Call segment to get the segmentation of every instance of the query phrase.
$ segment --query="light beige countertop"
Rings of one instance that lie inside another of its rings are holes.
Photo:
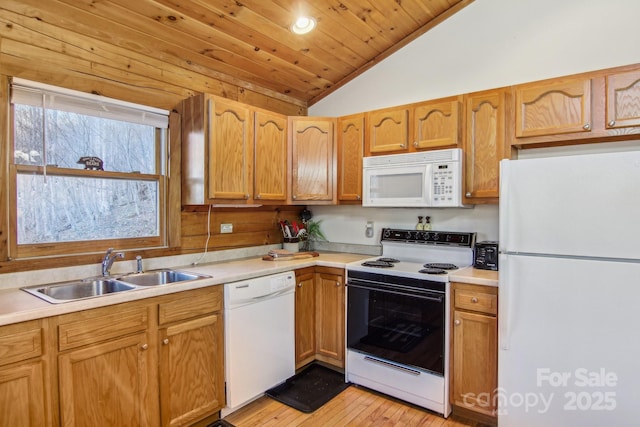
[[[449,277],[450,282],[456,282],[473,284],[498,287],[499,272],[497,271],[476,269],[472,267],[467,267],[450,274]]]
[[[345,268],[345,264],[372,257],[370,255],[343,253],[321,253],[319,257],[290,260],[264,261],[261,256],[195,265],[179,266],[170,267],[178,270],[210,275],[210,279],[187,282],[179,282],[168,285],[156,286],[117,293],[99,297],[63,303],[52,304],[16,288],[0,290],[0,326],[30,320],[53,316],[90,309],[199,288],[243,280],[311,266],[319,266]]]

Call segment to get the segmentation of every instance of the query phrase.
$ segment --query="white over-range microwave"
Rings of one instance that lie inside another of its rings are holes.
[[[363,160],[363,206],[376,207],[464,207],[461,200],[462,186],[462,149],[447,149],[412,153],[366,157]]]

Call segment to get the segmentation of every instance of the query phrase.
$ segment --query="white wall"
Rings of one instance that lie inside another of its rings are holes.
[[[458,13],[335,92],[309,108],[309,115],[338,116],[386,107],[571,74],[629,64],[640,63],[640,24],[640,0],[477,0]]]
[[[337,116],[526,82],[629,64],[640,63],[640,0],[477,0],[469,6],[310,108],[309,115]],[[436,230],[478,231],[478,240],[494,240],[498,238],[498,206],[477,206],[473,209],[432,209],[428,211],[416,209],[385,209],[339,206],[333,207],[311,207],[315,219],[323,219],[322,229],[331,242],[376,244],[375,239],[367,239],[364,234],[366,220],[374,220],[377,237],[381,227],[413,228],[419,215],[431,215]]]

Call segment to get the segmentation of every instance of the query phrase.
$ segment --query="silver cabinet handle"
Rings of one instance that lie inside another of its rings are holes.
[[[614,127],[616,122],[613,120],[612,120],[608,122],[608,126],[610,127]]]
[[[162,339],[164,340],[162,341],[164,345],[165,345],[169,344],[169,340],[168,338],[164,338],[166,339]]]
[[[461,321],[459,320],[455,320],[454,323],[456,326],[461,324]]]
[[[359,195],[357,195],[356,198],[357,200],[361,200],[361,196]]]
[[[465,195],[467,197],[471,197],[471,192],[466,192]]]
[[[148,344],[144,343],[146,344],[142,344],[141,347],[142,350],[147,350],[148,348]]]
[[[400,144],[400,148],[406,148],[406,144]]]
[[[250,194],[245,194],[245,199],[248,200],[250,196],[248,195]]]
[[[261,194],[257,194],[259,195],[256,195],[256,199],[261,199]]]
[[[476,303],[478,302],[478,298],[476,297],[472,297],[471,300],[472,303]]]
[[[340,282],[336,282],[336,287],[340,287],[341,285],[341,283]]]
[[[588,123],[584,125],[583,128],[585,130],[589,130],[591,129],[591,125]]]
[[[302,282],[300,282],[300,284],[299,282],[297,286],[300,288],[302,287]]]
[[[296,195],[292,195],[292,199],[295,200],[297,199],[297,196]]]
[[[413,144],[414,147],[418,148],[419,145],[417,141],[416,140]]]

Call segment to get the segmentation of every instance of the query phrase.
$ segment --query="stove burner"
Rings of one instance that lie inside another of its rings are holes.
[[[373,260],[375,261],[366,261],[361,264],[363,266],[379,268],[389,268],[393,267],[393,263],[377,260]]]
[[[430,274],[446,274],[447,272],[446,270],[438,268],[427,268],[419,270],[419,273]]]
[[[400,261],[400,260],[393,258],[385,257],[381,257],[383,258],[379,258],[375,261],[381,262],[392,263],[392,264],[401,262]]]
[[[434,269],[449,270],[453,270],[458,269],[458,266],[448,263],[428,263],[423,266],[427,269]]]

